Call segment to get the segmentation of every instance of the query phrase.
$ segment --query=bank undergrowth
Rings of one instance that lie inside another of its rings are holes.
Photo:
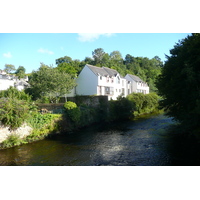
[[[77,105],[76,103],[68,101],[64,105],[62,109],[63,110],[62,114],[43,114],[38,112],[38,108],[34,105],[34,102],[31,102],[30,97],[23,93],[23,95],[11,88],[7,93],[4,94],[4,97],[0,98],[0,111],[4,118],[1,117],[1,122],[8,127],[9,125],[14,134],[14,130],[19,127],[24,123],[25,123],[32,128],[32,133],[25,138],[21,139],[18,135],[12,134],[5,140],[0,144],[0,148],[8,148],[10,147],[28,143],[35,141],[40,140],[48,136],[49,134],[57,132],[63,132],[67,133],[96,123],[108,123],[116,121],[128,120],[140,115],[150,113],[156,111],[158,107],[159,96],[153,93],[149,94],[133,93],[127,96],[127,98],[119,96],[117,100],[113,100],[106,102],[101,100],[98,105],[89,105],[83,104]],[[7,104],[3,104],[4,101]],[[27,101],[24,100],[26,97]]]

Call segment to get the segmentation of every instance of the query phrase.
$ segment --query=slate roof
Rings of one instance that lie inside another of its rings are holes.
[[[139,78],[139,77],[134,75],[128,74],[130,78],[131,77],[134,81],[139,82],[145,82]]]
[[[87,64],[87,65],[93,72],[94,73],[97,75],[106,76],[117,76],[115,75],[119,74],[116,70],[105,67],[98,67],[91,65]]]

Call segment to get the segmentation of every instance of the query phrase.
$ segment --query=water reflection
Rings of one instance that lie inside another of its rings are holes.
[[[95,126],[71,134],[57,135],[47,139],[29,144],[0,151],[0,165],[15,165],[50,166],[58,166],[62,165],[71,166],[97,166],[102,165],[127,166],[125,165],[134,166],[149,166],[172,165],[188,165],[200,163],[199,155],[200,150],[195,147],[191,148],[193,142],[184,146],[184,141],[179,139],[176,140],[168,130],[169,127],[174,123],[171,118],[167,118],[162,115],[154,115],[131,122],[124,122],[120,124],[114,124],[107,127]]]

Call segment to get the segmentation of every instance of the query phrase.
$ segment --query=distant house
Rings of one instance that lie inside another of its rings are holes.
[[[85,66],[80,73],[76,80],[77,86],[66,96],[71,97],[72,97],[76,95],[99,95],[108,96],[108,100],[112,99],[116,101],[117,97],[121,95],[125,97],[132,92],[139,93],[149,94],[149,88],[147,84],[138,77],[134,75],[128,74],[124,77],[121,76],[116,70],[105,67],[99,67],[87,64]]]
[[[9,89],[8,88],[12,86],[13,87],[17,88],[18,90],[22,90],[29,86],[28,81],[28,77],[27,77],[23,79],[18,79],[16,76],[12,75],[8,75],[5,71],[1,70],[0,71],[0,91],[5,90]]]
[[[116,100],[119,95],[127,96],[127,83],[126,79],[121,76],[116,70],[105,67],[98,67],[90,65],[87,64],[80,73],[76,81],[77,85],[75,89],[75,94],[80,95],[104,95],[108,96],[109,101],[111,99]]]
[[[130,87],[130,91],[127,93],[134,93],[132,92],[138,93],[149,94],[149,87],[147,83],[142,80],[137,76],[129,74],[128,73],[125,77],[125,78],[128,82],[129,80],[131,84]]]

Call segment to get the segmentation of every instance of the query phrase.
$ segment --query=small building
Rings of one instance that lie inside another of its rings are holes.
[[[148,94],[149,92],[149,88],[147,84],[138,77],[134,75],[128,74],[124,77],[121,76],[118,71],[105,67],[99,67],[88,64],[87,63],[78,76],[76,80],[77,85],[76,87],[72,89],[70,93],[65,96],[70,97],[72,97],[76,95],[82,95],[87,96],[89,95],[108,96],[108,100],[112,100],[111,99],[115,100],[120,96],[126,97],[129,94],[134,92],[137,93],[141,93]]]
[[[14,75],[12,75],[6,74],[6,72],[2,70],[0,70],[0,91],[9,89],[9,87],[14,87],[18,89],[18,90],[22,90],[29,86],[28,81],[28,77],[26,77],[23,79],[19,79]]]
[[[126,96],[127,94],[127,83],[126,79],[121,76],[116,70],[105,67],[98,67],[87,64],[80,73],[76,81],[77,85],[75,89],[75,94],[78,95],[104,95],[108,96],[109,101],[111,99],[116,100],[118,96],[123,95],[121,96]]]
[[[149,94],[149,87],[147,83],[142,80],[137,76],[129,74],[128,73],[125,77],[126,80],[130,82],[131,86],[130,84],[130,91],[127,93],[131,92],[130,93],[136,92],[134,93],[138,93]]]

